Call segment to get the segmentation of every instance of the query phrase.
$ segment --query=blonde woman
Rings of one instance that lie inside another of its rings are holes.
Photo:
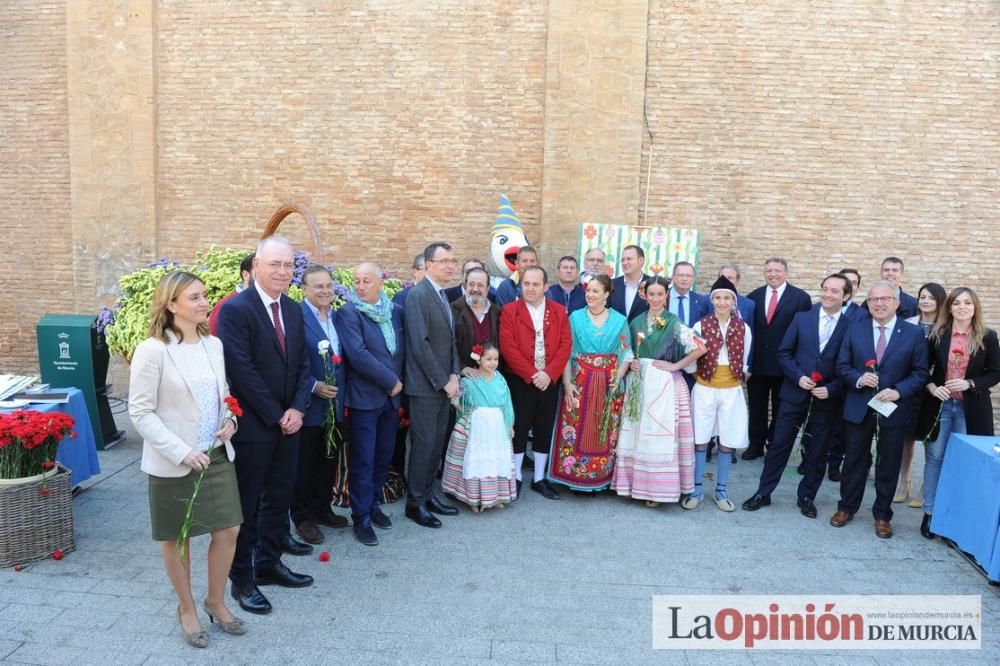
[[[153,539],[160,542],[163,563],[179,601],[178,616],[184,641],[197,648],[207,647],[208,636],[200,622],[191,589],[189,543],[177,541],[185,521],[187,504],[194,492],[197,479],[202,478],[191,518],[189,537],[211,533],[208,555],[208,593],[203,605],[213,623],[217,618],[224,632],[239,635],[245,633],[246,625],[231,613],[224,603],[225,585],[243,518],[233,461],[235,454],[229,440],[236,429],[235,418],[228,412],[224,400],[228,394],[221,341],[210,335],[207,320],[209,309],[204,284],[192,273],[177,271],[165,275],[156,288],[150,308],[150,336],[136,348],[131,364],[129,415],[144,444],[140,468],[148,474],[149,502]]]

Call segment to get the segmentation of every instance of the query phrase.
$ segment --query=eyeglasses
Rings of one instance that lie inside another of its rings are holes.
[[[294,269],[295,265],[294,262],[289,262],[272,261],[264,265],[272,270],[278,270],[283,268],[290,271]]]
[[[891,296],[886,296],[882,297],[870,297],[868,300],[869,302],[877,304],[880,303],[887,303],[896,300],[896,298]]]
[[[442,263],[448,265],[456,266],[458,264],[458,260],[453,258],[448,259],[436,259],[426,260],[427,262],[434,263]]]

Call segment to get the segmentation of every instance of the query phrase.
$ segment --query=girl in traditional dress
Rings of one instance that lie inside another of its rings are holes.
[[[499,352],[493,341],[473,346],[470,356],[478,362],[479,376],[461,378],[461,398],[458,406],[459,418],[451,435],[442,476],[442,489],[469,505],[475,513],[496,506],[503,507],[517,498],[512,442],[514,417],[510,393],[504,377],[496,371],[499,363]]]
[[[620,495],[646,500],[647,506],[656,506],[662,502],[677,502],[681,496],[694,491],[694,433],[690,408],[690,394],[681,370],[705,353],[706,348],[686,325],[666,309],[670,281],[658,276],[646,281],[648,312],[630,323],[632,346],[636,358],[632,360],[617,450],[612,488]]]
[[[682,500],[683,509],[695,509],[703,499],[702,485],[708,442],[716,432],[719,437],[719,453],[717,460],[715,503],[722,511],[731,512],[736,508],[727,493],[727,484],[732,460],[731,451],[748,445],[748,413],[741,382],[749,377],[748,360],[752,336],[750,328],[741,318],[736,307],[736,289],[730,281],[720,276],[713,286],[710,295],[715,312],[702,318],[694,327],[694,333],[705,340],[708,351],[697,360],[696,381],[692,397],[694,405],[695,457],[694,492]]]
[[[623,400],[620,384],[632,357],[627,319],[621,314],[608,308],[607,303],[611,293],[611,281],[606,275],[598,275],[589,282],[586,290],[587,308],[575,311],[569,318],[572,337],[572,349],[570,359],[563,374],[564,399],[549,458],[548,479],[579,491],[598,491],[606,489],[611,483],[620,417]]]

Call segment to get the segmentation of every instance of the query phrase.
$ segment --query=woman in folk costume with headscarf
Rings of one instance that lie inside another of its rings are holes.
[[[695,372],[696,382],[693,390],[695,445],[695,491],[681,502],[684,509],[695,509],[703,499],[702,482],[705,468],[708,441],[718,433],[720,454],[717,459],[715,503],[722,511],[731,512],[736,508],[727,493],[727,484],[732,460],[731,451],[748,445],[748,413],[741,382],[749,377],[748,360],[752,337],[750,328],[740,317],[736,304],[736,289],[728,279],[720,276],[713,285],[709,296],[715,312],[705,316],[693,327],[695,334],[705,340],[707,352],[698,359]]]

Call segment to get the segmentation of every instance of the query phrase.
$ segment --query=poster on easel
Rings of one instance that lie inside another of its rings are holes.
[[[644,271],[648,274],[669,277],[675,264],[680,261],[687,261],[694,265],[697,275],[700,233],[697,229],[677,227],[659,227],[589,223],[579,224],[578,247],[578,259],[582,267],[585,253],[597,247],[606,253],[605,271],[612,278],[621,274],[620,259],[622,249],[630,245],[636,245],[642,248],[646,256]]]

